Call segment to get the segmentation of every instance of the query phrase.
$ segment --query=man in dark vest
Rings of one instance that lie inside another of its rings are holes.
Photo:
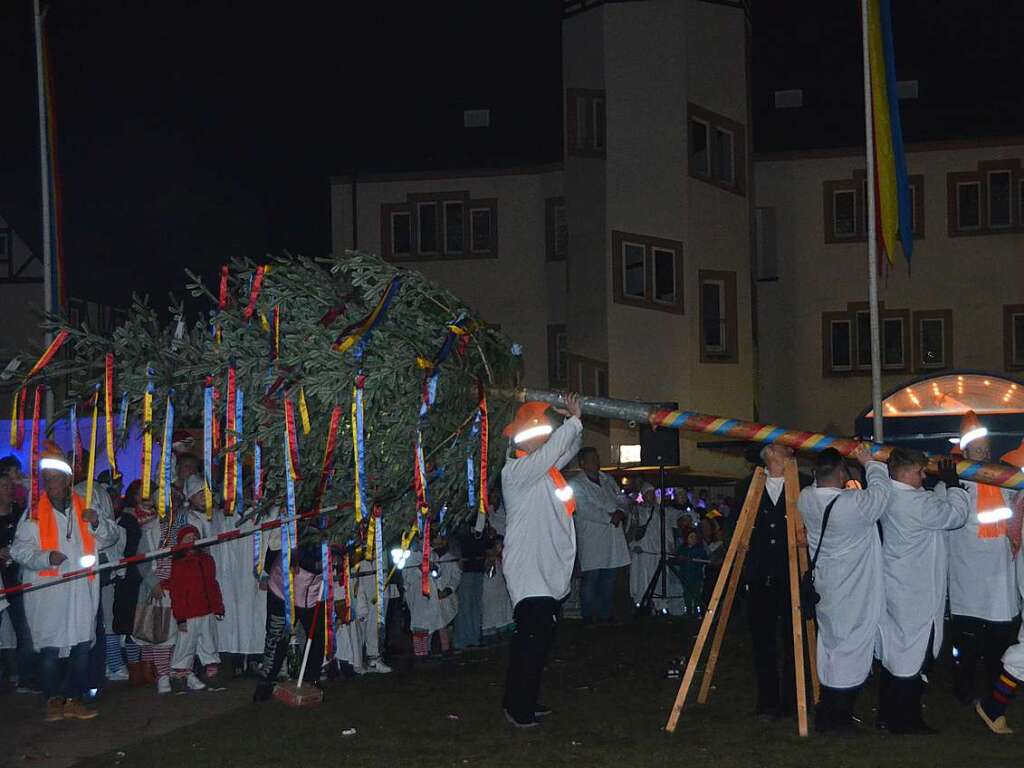
[[[785,446],[770,443],[761,449],[759,455],[766,472],[766,483],[754,521],[744,572],[744,581],[747,598],[747,611],[752,640],[753,659],[757,685],[756,716],[789,717],[795,714],[795,688],[786,511],[786,501],[783,472],[786,460],[792,457],[793,451]]]

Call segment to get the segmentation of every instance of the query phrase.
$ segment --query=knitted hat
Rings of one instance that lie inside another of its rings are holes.
[[[190,475],[186,480],[184,484],[184,494],[187,499],[191,499],[194,495],[203,493],[204,489],[204,481],[200,475]]]

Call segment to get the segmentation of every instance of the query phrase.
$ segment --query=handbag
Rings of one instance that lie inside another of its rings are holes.
[[[149,644],[158,645],[167,641],[170,633],[171,608],[158,605],[153,601],[149,600],[144,603],[137,605],[133,625],[132,637]]]
[[[838,495],[826,506],[823,516],[822,528],[818,544],[808,569],[802,576],[799,587],[799,595],[801,612],[805,620],[812,620],[816,618],[816,607],[821,598],[814,585],[814,571],[821,549],[822,542],[826,531],[832,508],[840,496]]]

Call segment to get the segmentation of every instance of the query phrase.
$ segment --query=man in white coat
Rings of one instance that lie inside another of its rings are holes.
[[[643,482],[640,488],[642,500],[636,504],[631,514],[634,518],[629,532],[631,536],[630,591],[634,603],[639,609],[647,588],[657,569],[661,555],[662,521],[657,491],[651,483]],[[654,609],[666,610],[672,615],[682,615],[685,611],[682,585],[673,569],[665,568],[667,598],[658,597],[653,600]],[[677,522],[683,511],[674,506],[666,505],[664,509],[664,530],[666,554],[670,556],[675,552],[674,534]],[[655,594],[662,594],[660,578],[655,587]]]
[[[1020,544],[1007,535],[1015,499],[1013,491],[964,480],[963,484],[970,495],[971,513],[966,525],[948,535],[949,561],[949,598],[954,669],[954,694],[964,705],[971,705],[977,696],[976,671],[980,659],[984,659],[984,691],[989,691],[1000,673],[1002,655],[1013,642],[1016,621],[1020,613],[1020,599],[1014,562]],[[992,459],[987,431],[971,411],[962,418],[960,448],[966,459],[986,463]]]
[[[931,493],[922,488],[928,459],[921,451],[897,447],[890,455],[888,465],[893,488],[888,507],[881,519],[883,543],[886,607],[881,630],[881,657],[883,667],[879,690],[878,720],[893,734],[936,733],[923,720],[921,708],[922,668],[942,648],[948,560],[944,532],[962,527],[970,514],[969,495],[959,484],[954,461],[944,460],[939,464],[943,482]]]
[[[578,396],[569,393],[565,399],[569,418],[556,429],[547,405],[533,402],[522,405],[504,434],[512,439],[515,457],[506,462],[501,474],[506,523],[503,557],[504,573],[514,608],[516,627],[512,641],[503,703],[507,720],[517,727],[530,728],[539,725],[537,717],[547,713],[538,700],[543,669],[554,640],[560,602],[568,595],[576,554],[576,536],[572,518],[575,512],[574,492],[560,472],[577,453],[582,432],[581,411]]]
[[[119,528],[109,519],[86,507],[82,498],[71,490],[72,470],[62,452],[52,444],[43,452],[39,465],[43,489],[35,508],[24,517],[18,527],[10,556],[23,567],[23,580],[33,584],[60,580],[61,574],[96,565],[98,552],[118,541]],[[47,707],[45,720],[90,719],[98,714],[81,703],[86,692],[89,651],[96,637],[96,618],[100,597],[100,579],[93,575],[25,593],[25,610],[35,646],[39,652],[38,670]],[[58,670],[60,658],[68,658],[66,678],[62,681]]]
[[[630,555],[623,528],[629,503],[621,493],[615,480],[601,471],[599,454],[594,447],[585,447],[579,452],[578,462],[582,471],[575,474],[570,481],[576,501],[575,523],[582,583],[581,588],[581,612],[584,625],[593,622],[611,622],[614,593],[619,570],[630,564]]]
[[[870,448],[866,444],[858,447],[853,457],[866,468],[867,486],[864,490],[844,490],[850,474],[841,455],[831,447],[817,455],[814,466],[815,483],[801,492],[797,505],[807,529],[809,551],[819,555],[814,573],[815,587],[821,598],[818,605],[817,668],[821,684],[821,697],[814,724],[818,732],[847,731],[854,729],[853,708],[857,692],[870,673],[884,609],[882,550],[876,524],[886,508],[891,494],[891,483],[885,465],[872,460]],[[830,511],[827,525],[822,524],[827,507]]]

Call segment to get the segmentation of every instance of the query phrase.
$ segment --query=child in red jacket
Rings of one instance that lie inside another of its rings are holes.
[[[214,620],[223,620],[224,608],[221,592],[216,577],[215,561],[208,553],[200,549],[190,549],[173,556],[169,585],[172,612],[179,628],[171,663],[173,680],[183,682],[189,690],[203,690],[206,686],[192,671],[194,658],[198,654],[200,662],[205,666],[207,680],[215,678],[220,659],[217,648]],[[180,529],[177,536],[179,545],[193,543],[199,535],[195,526],[187,525]]]

